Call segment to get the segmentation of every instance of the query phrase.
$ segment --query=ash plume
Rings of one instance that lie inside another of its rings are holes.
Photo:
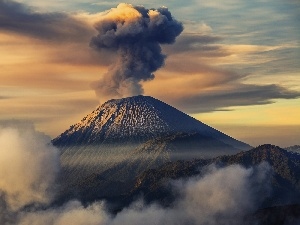
[[[117,56],[116,62],[110,66],[108,72],[99,80],[92,84],[98,97],[108,99],[113,98],[126,97],[143,93],[141,82],[151,80],[154,78],[153,72],[163,66],[166,56],[162,53],[161,44],[170,44],[174,43],[176,38],[183,30],[182,24],[173,18],[170,11],[164,7],[156,9],[147,9],[142,6],[135,6],[128,4],[122,3],[106,12],[95,25],[95,28],[99,34],[91,39],[90,46],[98,51],[105,50],[116,52]]]

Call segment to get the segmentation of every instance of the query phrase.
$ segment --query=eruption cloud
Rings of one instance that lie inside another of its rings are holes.
[[[166,56],[162,53],[161,44],[170,44],[174,43],[176,38],[183,30],[183,25],[172,17],[171,13],[165,6],[157,9],[147,9],[142,6],[135,6],[128,4],[122,3],[106,12],[95,25],[95,28],[99,34],[91,39],[90,46],[98,51],[105,50],[116,52],[117,56],[116,62],[110,66],[108,72],[99,80],[92,84],[98,97],[102,99],[107,99],[125,97],[136,95],[143,94],[142,81],[146,81],[154,79],[154,72],[158,69],[163,66]]]

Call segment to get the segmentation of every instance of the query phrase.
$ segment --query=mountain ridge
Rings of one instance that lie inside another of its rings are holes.
[[[143,193],[147,201],[170,201],[172,193],[166,187],[167,180],[173,180],[195,176],[200,174],[201,168],[213,164],[217,165],[219,167],[224,167],[237,164],[241,165],[247,168],[258,165],[263,162],[267,162],[271,166],[273,173],[269,175],[272,177],[272,196],[268,198],[267,206],[281,205],[286,204],[300,203],[299,196],[300,198],[300,181],[299,177],[300,171],[300,154],[291,152],[274,145],[269,144],[265,144],[247,151],[243,151],[233,155],[225,155],[210,159],[179,160],[179,161],[166,163],[157,168],[146,171],[136,178],[135,185],[131,192],[131,198],[138,193]]]
[[[141,196],[147,204],[155,202],[165,206],[170,206],[176,199],[176,192],[170,186],[170,181],[174,180],[187,179],[197,176],[201,176],[202,172],[206,170],[210,165],[214,165],[218,168],[223,168],[234,165],[240,165],[246,168],[254,168],[262,163],[268,163],[271,169],[268,173],[271,183],[271,191],[259,207],[262,208],[294,204],[300,204],[300,181],[299,177],[300,171],[300,154],[290,152],[274,145],[265,144],[247,151],[243,151],[233,155],[224,155],[209,159],[199,159],[187,160],[167,161],[154,168],[143,167],[139,174],[129,179],[120,171],[129,171],[137,169],[141,165],[131,164],[124,162],[116,165],[102,172],[93,174],[86,179],[81,180],[78,176],[74,179],[80,180],[80,185],[68,184],[67,188],[61,194],[62,198],[68,199],[73,198],[77,198],[84,202],[91,202],[101,199],[105,199],[113,204],[113,210],[117,211],[128,205]]]

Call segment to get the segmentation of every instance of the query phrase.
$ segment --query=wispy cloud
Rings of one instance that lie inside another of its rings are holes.
[[[269,104],[274,103],[274,99],[294,99],[300,97],[300,92],[288,88],[275,81],[266,83],[259,83],[259,77],[254,81],[251,77],[262,73],[264,68],[274,69],[278,66],[269,67],[265,67],[261,65],[275,63],[278,59],[280,62],[280,54],[275,54],[290,48],[289,45],[285,46],[249,45],[232,45],[220,44],[218,43],[224,41],[225,37],[219,37],[211,34],[207,35],[183,35],[174,46],[166,48],[167,52],[171,53],[164,70],[158,74],[160,84],[156,82],[146,84],[146,92],[170,103],[190,113],[195,113],[219,110],[227,110],[227,108],[234,106],[239,106]],[[163,94],[159,91],[163,88],[165,90]],[[172,94],[176,88],[176,97]],[[167,84],[172,83],[172,86]],[[247,81],[252,80],[252,82]]]
[[[40,13],[35,11],[27,5],[15,1],[5,0],[0,0],[0,13],[1,17],[0,24],[0,30],[26,35],[36,38],[54,41],[68,41],[68,42],[81,40],[84,39],[87,35],[91,35],[91,29],[85,22],[78,19],[71,15],[64,13]]]
[[[216,45],[213,45],[213,44],[222,40],[223,38],[218,36],[206,34],[184,34],[179,37],[174,45],[175,46],[164,46],[165,51],[166,50],[167,54],[181,54],[187,52],[191,54],[194,53],[201,55],[201,54],[206,55],[207,52],[211,52],[215,53],[219,50],[221,51],[220,47]],[[224,56],[225,50],[224,48],[224,53],[219,56]]]
[[[291,91],[285,88],[281,87],[277,85],[253,85],[237,84],[239,85],[227,86],[229,88],[218,90],[212,91],[202,92],[198,94],[182,97],[180,100],[174,101],[174,105],[177,105],[181,108],[185,108],[188,112],[193,113],[205,112],[217,110],[223,110],[231,106],[237,106],[258,105],[274,103],[274,99],[294,99],[300,97],[300,93],[295,91]]]

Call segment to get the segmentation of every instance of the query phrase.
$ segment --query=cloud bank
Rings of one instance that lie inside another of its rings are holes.
[[[1,202],[4,202],[7,208],[11,211],[16,211],[27,205],[34,204],[48,204],[53,197],[56,176],[59,170],[59,158],[58,149],[51,145],[49,137],[34,130],[33,126],[24,123],[12,124],[8,123],[4,124],[0,124],[0,192]]]
[[[116,52],[117,56],[116,62],[110,66],[109,70],[99,81],[94,83],[93,86],[98,96],[103,99],[126,97],[144,93],[140,82],[154,79],[154,72],[164,65],[164,61],[166,56],[162,54],[161,44],[172,44],[177,36],[182,32],[183,28],[182,24],[173,18],[170,11],[164,7],[156,9],[147,9],[141,6],[134,6],[129,4],[121,3],[117,7],[110,10],[100,18],[95,27],[99,34],[91,39],[90,46],[100,51],[104,49]]]
[[[98,225],[107,224],[108,219],[108,215],[105,210],[103,202],[98,202],[86,207],[83,206],[80,202],[76,201],[72,201],[67,203],[67,204],[63,206],[58,208],[54,208],[44,211],[28,212],[24,212],[19,214],[19,221],[14,224],[21,225],[64,225],[68,224],[77,225]]]

